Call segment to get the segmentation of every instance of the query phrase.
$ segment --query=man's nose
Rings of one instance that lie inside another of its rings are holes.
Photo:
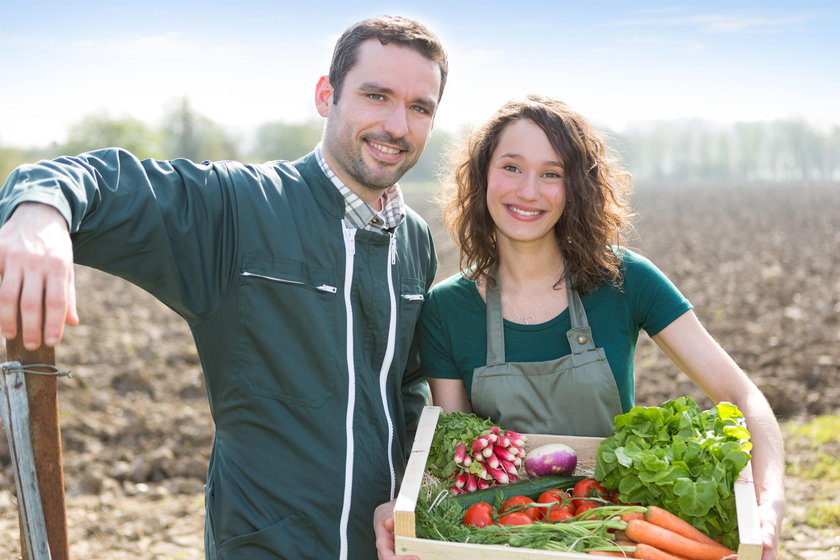
[[[388,113],[383,123],[383,129],[394,137],[404,137],[408,131],[408,121],[406,111],[403,107],[394,106]]]

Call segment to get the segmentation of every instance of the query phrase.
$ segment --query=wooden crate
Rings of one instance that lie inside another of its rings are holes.
[[[493,545],[484,545],[448,542],[417,538],[415,530],[415,510],[434,432],[441,411],[440,407],[426,406],[420,419],[416,437],[400,491],[395,504],[395,542],[397,555],[416,555],[425,560],[462,560],[466,558],[480,558],[484,560],[507,560],[580,559],[597,557],[579,553],[549,551]],[[749,463],[741,473],[734,488],[739,527],[740,545],[738,551],[738,560],[761,560],[761,541],[751,469]],[[578,466],[574,474],[592,475],[595,463],[595,453],[601,440],[597,438],[527,434],[526,450],[547,443],[557,442],[567,444],[575,450],[578,456]]]

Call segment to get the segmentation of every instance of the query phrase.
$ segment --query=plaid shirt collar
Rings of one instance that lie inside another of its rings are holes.
[[[405,217],[406,211],[401,191],[397,183],[385,190],[383,194],[382,211],[378,212],[360,198],[342,182],[330,168],[324,158],[322,145],[319,143],[316,147],[314,152],[321,169],[343,196],[345,201],[345,220],[349,225],[358,229],[365,229],[371,231],[391,230],[397,227]]]

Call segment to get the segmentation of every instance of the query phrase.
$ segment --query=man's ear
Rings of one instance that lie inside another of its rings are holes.
[[[327,76],[322,76],[318,81],[315,94],[315,103],[318,113],[323,117],[327,117],[329,111],[329,107],[332,103],[334,90]]]

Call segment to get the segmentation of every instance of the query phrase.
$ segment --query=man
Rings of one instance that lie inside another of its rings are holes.
[[[246,165],[233,162],[141,161],[123,150],[111,149],[27,165],[15,170],[0,193],[0,325],[5,338],[17,336],[16,315],[21,312],[23,345],[34,350],[43,342],[52,346],[60,342],[64,324],[77,325],[72,260],[121,276],[149,291],[187,320],[197,344],[216,430],[206,489],[206,555],[219,560],[375,558],[372,522],[375,506],[393,499],[427,388],[417,371],[412,340],[421,302],[435,275],[436,261],[429,227],[403,203],[396,181],[416,163],[430,135],[447,74],[447,58],[437,38],[419,23],[396,16],[367,19],[349,28],[337,42],[329,74],[318,81],[314,102],[326,122],[321,144],[299,161]]]

